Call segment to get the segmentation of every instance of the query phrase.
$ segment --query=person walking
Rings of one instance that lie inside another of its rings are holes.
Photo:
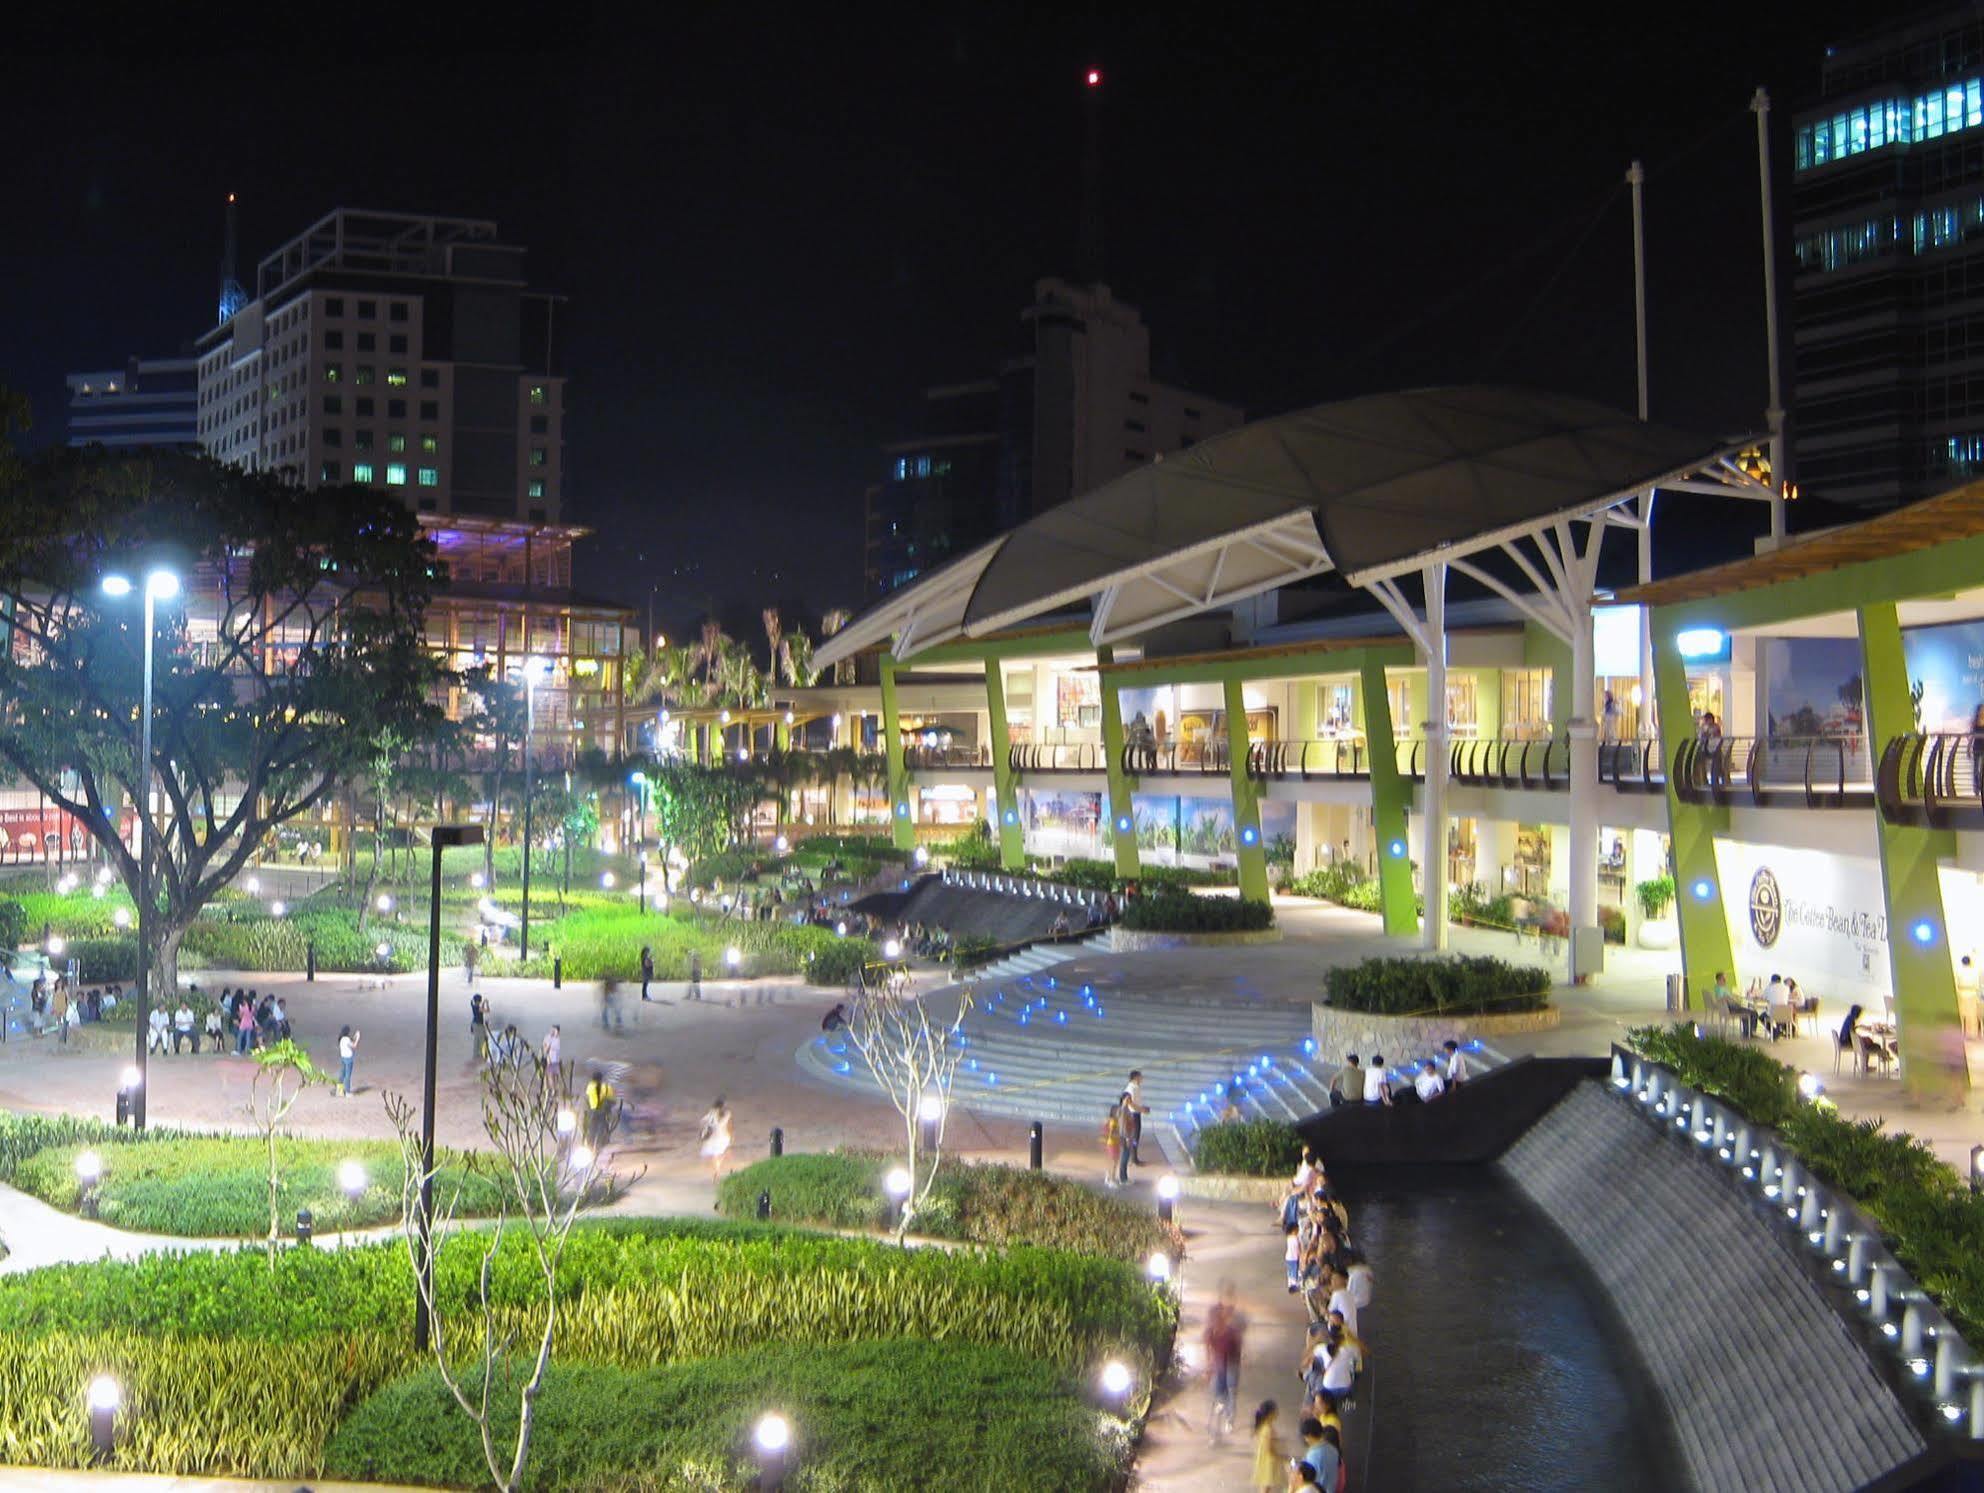
[[[1140,1146],[1143,1116],[1150,1111],[1141,1099],[1142,1072],[1134,1069],[1129,1073],[1123,1096],[1125,1116],[1125,1137],[1127,1156],[1123,1179],[1127,1182],[1127,1166],[1132,1164],[1141,1166],[1146,1164],[1140,1156]]]
[[[709,1163],[712,1182],[719,1180],[725,1157],[732,1144],[732,1115],[723,1096],[719,1095],[702,1120],[700,1153]]]
[[[60,1041],[65,1047],[68,1043],[70,1028],[73,1023],[69,1020],[71,1010],[74,1004],[65,986],[58,987],[53,999],[51,1013],[57,1027]]]
[[[469,939],[462,943],[462,959],[467,983],[473,989],[477,979],[480,960],[481,948],[477,940]]]
[[[600,1024],[603,1031],[612,1028],[625,1030],[619,1002],[619,982],[611,975],[601,981],[600,1000]]]
[[[1246,1318],[1237,1306],[1233,1282],[1221,1281],[1217,1299],[1208,1312],[1202,1332],[1211,1395],[1208,1422],[1209,1441],[1216,1445],[1232,1428]]]
[[[1125,1156],[1121,1112],[1121,1099],[1110,1105],[1104,1120],[1101,1137],[1106,1159],[1105,1174],[1105,1187],[1112,1189],[1122,1185],[1119,1175],[1123,1170]]]
[[[356,1052],[360,1038],[360,1033],[348,1024],[341,1028],[338,1046],[340,1063],[338,1087],[344,1098],[353,1095],[353,1073]]]
[[[565,1089],[561,1058],[562,1035],[560,1026],[553,1023],[546,1032],[542,1045],[546,1075],[551,1087],[562,1093]]]
[[[470,1002],[470,1029],[477,1061],[485,1060],[487,1054],[487,1025],[488,1009],[487,1002],[480,992],[472,991]]]
[[[585,1091],[585,1132],[587,1140],[596,1153],[603,1149],[612,1129],[614,1108],[617,1094],[601,1069],[593,1069]]]
[[[1254,1456],[1252,1486],[1260,1493],[1280,1493],[1286,1486],[1286,1468],[1277,1431],[1278,1405],[1271,1399],[1262,1402],[1255,1412],[1253,1432]]]
[[[654,976],[655,968],[652,947],[643,945],[640,954],[641,999],[645,1003],[651,1001],[650,986]]]
[[[688,986],[686,1000],[702,1001],[702,967],[699,949],[692,948],[688,957]]]

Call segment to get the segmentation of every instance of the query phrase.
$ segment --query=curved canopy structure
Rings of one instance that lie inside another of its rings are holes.
[[[1358,586],[1379,584],[1437,559],[1456,560],[1573,519],[1600,516],[1651,487],[1713,487],[1747,497],[1767,492],[1730,461],[1749,441],[1720,442],[1653,424],[1588,400],[1498,386],[1418,390],[1342,401],[1258,422],[1148,465],[1034,519],[888,596],[815,652],[822,666],[891,640],[899,658],[960,636],[980,636],[1085,602],[1091,610],[1091,637],[1099,645],[1334,569]]]

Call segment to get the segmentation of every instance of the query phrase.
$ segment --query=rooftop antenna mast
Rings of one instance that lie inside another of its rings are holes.
[[[247,301],[245,290],[238,278],[237,196],[231,192],[227,195],[225,218],[224,247],[218,308],[218,321],[224,324],[240,311]]]

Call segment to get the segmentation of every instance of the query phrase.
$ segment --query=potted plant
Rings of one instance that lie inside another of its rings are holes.
[[[1660,950],[1675,948],[1678,943],[1678,925],[1671,914],[1675,899],[1676,888],[1673,877],[1664,875],[1636,883],[1634,890],[1641,917],[1637,940],[1641,948]]]

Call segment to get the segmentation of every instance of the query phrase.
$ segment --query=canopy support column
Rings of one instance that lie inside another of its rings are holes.
[[[880,661],[880,686],[883,744],[886,759],[892,842],[896,849],[911,850],[915,846],[915,826],[911,816],[909,775],[906,767],[896,689],[895,660],[885,655]]]
[[[1676,889],[1675,910],[1679,928],[1685,998],[1689,1008],[1706,1011],[1717,974],[1726,974],[1734,988],[1737,974],[1715,849],[1715,836],[1728,830],[1728,809],[1717,804],[1685,802],[1679,795],[1674,763],[1690,716],[1685,663],[1673,645],[1673,625],[1649,610],[1649,626],[1654,638],[1655,691],[1662,728],[1661,751],[1665,754],[1666,796]]]
[[[1384,664],[1368,659],[1360,667],[1361,710],[1367,746],[1382,919],[1387,936],[1410,937],[1417,926],[1407,831],[1410,788],[1399,770],[1397,745],[1391,719]]]
[[[1951,831],[1895,824],[1875,815],[1889,936],[1887,940],[1904,1090],[1909,1099],[1960,1106],[1970,1087],[1938,868],[1938,857],[1956,853]],[[1885,742],[1914,728],[1914,712],[1895,603],[1889,602],[1858,609],[1870,743]]]
[[[1229,765],[1238,865],[1239,893],[1243,899],[1267,901],[1269,896],[1264,847],[1261,842],[1259,787],[1249,773],[1250,742],[1243,684],[1237,677],[1226,678],[1224,690]]]
[[[1446,914],[1447,868],[1447,833],[1446,794],[1450,765],[1446,670],[1445,595],[1446,564],[1435,562],[1422,571],[1426,616],[1424,646],[1427,662],[1427,689],[1421,866],[1420,876],[1424,899],[1423,940],[1428,950],[1444,950],[1448,945],[1448,920]]]
[[[1134,785],[1124,762],[1126,739],[1117,684],[1105,671],[1100,678],[1101,722],[1107,779],[1114,869],[1118,877],[1133,881],[1141,875],[1133,801]],[[1106,645],[1097,649],[1097,664],[1105,666],[1113,662],[1113,651]]]
[[[1003,682],[1003,664],[996,655],[985,660],[985,672],[996,806],[994,823],[1000,848],[1000,865],[1007,872],[1018,872],[1024,865],[1023,830],[1018,817],[1016,776],[1011,765],[1011,745]]]

